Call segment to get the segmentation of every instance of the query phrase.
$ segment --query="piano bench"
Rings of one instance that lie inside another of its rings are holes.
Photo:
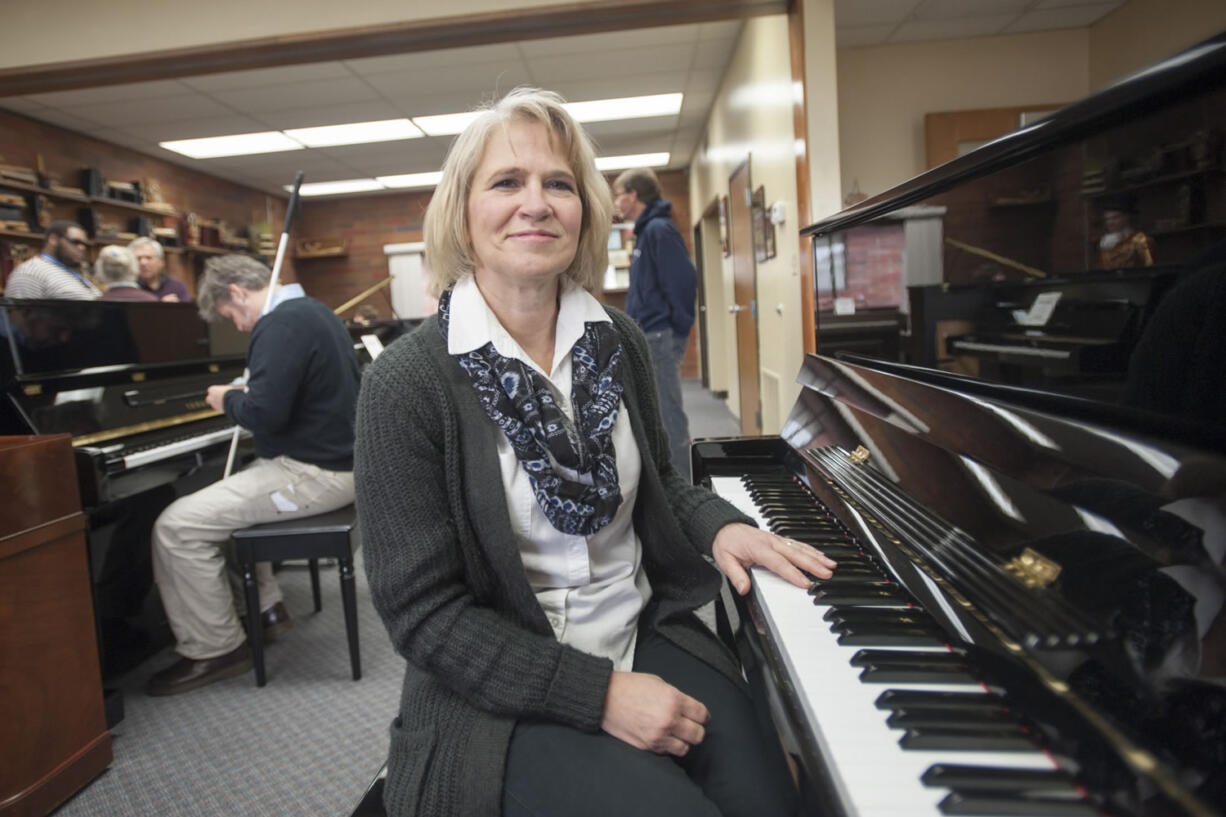
[[[236,557],[243,579],[247,611],[259,611],[259,604],[255,568],[256,562],[304,559],[309,560],[315,611],[321,610],[317,559],[334,557],[337,561],[353,680],[361,678],[355,583],[353,569],[354,533],[356,526],[355,507],[351,504],[338,510],[313,516],[256,525],[233,532]],[[266,684],[262,627],[252,625],[248,630],[248,639],[254,663],[257,687]]]

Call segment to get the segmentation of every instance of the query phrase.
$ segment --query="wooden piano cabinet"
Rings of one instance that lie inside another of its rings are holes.
[[[105,769],[112,760],[111,737],[105,725],[83,516],[78,499],[70,435],[0,436],[0,636],[0,817],[23,817],[48,814]]]

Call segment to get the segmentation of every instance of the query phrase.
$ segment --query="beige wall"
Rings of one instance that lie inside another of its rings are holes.
[[[752,186],[765,188],[766,202],[785,201],[791,218],[777,229],[777,257],[757,265],[760,360],[764,433],[777,433],[798,392],[793,381],[803,358],[802,350],[796,212],[797,193],[792,112],[793,98],[786,15],[748,19],[708,120],[704,142],[696,152],[690,168],[691,211],[697,219],[715,197],[728,195],[728,180],[733,171],[749,156]],[[729,407],[736,413],[739,407],[736,379],[736,348],[733,322],[726,308],[732,301],[732,267],[728,258],[716,269],[707,269],[708,321],[712,389],[729,391]]]
[[[1226,29],[1226,3],[1221,0],[1131,0],[1122,7],[1091,26],[1089,30],[1089,82],[1092,90],[1097,90],[1126,74],[1154,63]]]
[[[841,175],[844,196],[857,182],[861,191],[872,196],[925,170],[924,115],[933,112],[1072,102],[1089,93],[1089,31],[1078,29],[968,39],[841,49],[837,60]]]
[[[805,85],[811,221],[816,221],[841,209],[842,191],[840,172],[841,159],[839,122],[841,117],[839,106],[838,59],[835,47],[835,25],[834,0],[804,0]]]
[[[505,11],[506,3],[499,0],[367,0],[355,3],[339,3],[332,0],[210,0],[110,0],[102,2],[75,0],[41,0],[41,2],[5,2],[0,69],[28,66],[72,60],[86,60],[159,50],[195,47],[239,40],[289,36],[297,34]],[[573,5],[563,0],[514,0],[517,9]]]

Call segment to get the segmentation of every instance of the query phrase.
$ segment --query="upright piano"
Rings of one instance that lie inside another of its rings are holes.
[[[234,423],[205,404],[206,387],[240,378],[244,370],[246,337],[227,324],[206,324],[191,304],[0,299],[0,435],[70,434],[77,474],[62,474],[63,490],[78,492],[87,518],[95,618],[98,624],[103,677],[120,673],[169,640],[169,633],[150,589],[149,532],[156,515],[177,495],[219,478],[234,430]],[[112,710],[107,717],[112,723],[119,715]]]
[[[1225,239],[1226,37],[1219,37],[801,232],[812,239],[815,280],[856,286],[827,269],[849,231],[914,204],[945,208],[944,289],[975,307],[952,314],[958,325],[936,330],[911,311],[909,331],[896,348],[916,349],[916,338],[944,336],[949,346],[933,355],[824,355],[818,315],[818,354],[808,356],[798,376],[799,395],[778,437],[698,440],[692,450],[694,476],[773,530],[822,549],[840,563],[832,579],[800,590],[760,570],[739,609],[751,652],[768,677],[775,719],[794,758],[814,813],[847,817],[938,815],[1226,815],[1226,417],[1216,399],[1226,388],[1226,270],[1218,241]],[[1098,269],[1100,186],[1136,196],[1134,224],[1152,235],[1160,270]],[[1049,367],[1045,376],[1019,379],[1009,366],[982,367],[970,375],[959,358],[971,343],[984,355],[1050,349],[1093,360],[1093,346],[1112,345],[1112,365]],[[1057,310],[1032,310],[1035,292],[1111,319],[1072,325],[1050,339]],[[1043,273],[1041,278],[1008,263],[964,265],[965,245]],[[1004,200],[1050,209],[1047,215],[992,205]],[[1187,212],[1185,184],[1196,185],[1197,213]],[[1046,191],[1042,202],[1016,188],[1022,183]],[[1146,399],[1157,388],[1170,399]]]

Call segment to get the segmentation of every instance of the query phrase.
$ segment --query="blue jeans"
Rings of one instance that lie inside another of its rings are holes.
[[[668,329],[645,333],[655,371],[662,420],[669,439],[671,460],[675,468],[687,481],[691,479],[690,456],[690,437],[688,421],[683,409],[680,373],[681,363],[685,355],[688,342],[688,335],[678,336]]]

